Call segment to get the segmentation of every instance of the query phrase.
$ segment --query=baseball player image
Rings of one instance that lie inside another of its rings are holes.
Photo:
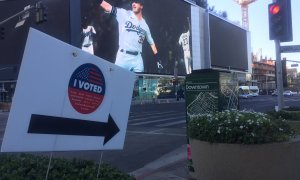
[[[97,33],[96,32],[93,26],[87,26],[87,27],[82,29],[82,33],[83,37],[82,47],[81,49],[85,51],[91,53],[89,54],[94,54],[93,40],[93,36]]]
[[[185,32],[180,35],[179,40],[178,42],[180,46],[181,46],[183,50],[184,60],[186,70],[186,74],[190,74],[192,71],[192,61],[190,47],[190,32],[189,28],[184,27],[186,28]]]
[[[150,30],[146,22],[143,17],[142,13],[144,4],[144,0],[133,0],[131,4],[131,10],[126,10],[122,8],[115,7],[103,0],[98,0],[101,8],[107,13],[115,17],[118,23],[119,37],[119,46],[116,58],[115,64],[126,69],[130,71],[137,72],[144,72],[144,63],[142,57],[142,46],[144,41],[147,40],[154,54],[156,60],[157,68],[162,69],[163,67],[155,44],[150,32]]]

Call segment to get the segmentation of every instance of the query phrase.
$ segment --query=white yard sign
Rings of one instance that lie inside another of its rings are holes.
[[[30,29],[17,83],[12,105],[8,120],[2,145],[1,152],[49,151],[92,150],[123,149],[129,113],[135,74],[95,56],[89,54],[75,47],[69,45],[34,29]]]

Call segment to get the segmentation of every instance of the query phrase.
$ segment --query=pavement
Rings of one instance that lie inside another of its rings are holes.
[[[187,149],[186,145],[184,145],[179,148],[174,150],[151,162],[146,165],[145,166],[130,173],[131,174],[135,176],[137,180],[187,180],[191,180],[193,179],[190,174],[188,168],[187,153]]]
[[[187,151],[187,147],[188,146],[184,145],[179,148],[174,150],[151,162],[146,165],[145,166],[130,173],[138,180],[196,180],[190,174],[188,168]],[[184,99],[178,101],[174,98],[169,99],[164,99],[142,100],[144,101],[138,100],[133,100],[132,105],[146,104],[177,103],[181,103],[185,102]]]

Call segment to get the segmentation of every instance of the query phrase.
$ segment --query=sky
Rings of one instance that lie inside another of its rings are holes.
[[[275,60],[276,56],[275,51],[275,45],[273,40],[269,40],[269,34],[268,11],[268,4],[272,3],[272,0],[257,0],[249,5],[248,9],[249,25],[249,29],[251,36],[251,49],[254,54],[258,53],[260,48],[262,49],[262,57],[271,58]],[[214,6],[216,11],[227,11],[228,19],[235,22],[239,21],[242,25],[242,18],[241,7],[233,0],[207,0],[210,7]],[[293,39],[291,42],[281,43],[281,45],[300,45],[300,0],[291,0],[292,12]],[[280,55],[283,59],[286,56],[287,60],[291,60],[300,61],[300,53],[284,53]]]

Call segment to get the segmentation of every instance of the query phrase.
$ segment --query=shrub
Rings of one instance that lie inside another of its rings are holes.
[[[293,111],[300,111],[300,107],[292,106],[291,107],[285,108],[282,110]]]
[[[32,179],[41,180],[45,179],[49,161],[49,158],[27,154],[20,154],[16,155],[12,154],[0,154],[0,179],[26,179],[30,180]],[[90,180],[97,179],[98,165],[92,161],[80,160],[70,160],[55,158],[53,158],[48,176],[48,180],[53,179],[68,180],[72,179],[83,180],[89,179]],[[98,178],[101,180],[131,180],[136,178],[130,176],[111,166],[107,164],[102,164],[100,169],[100,173]]]
[[[288,120],[300,120],[300,112],[299,108],[288,108],[277,112],[275,111],[271,111],[267,113],[274,118],[279,119],[277,118],[282,118]]]
[[[280,119],[274,119],[267,115],[262,113],[254,112],[231,110],[227,110],[222,112],[214,112],[210,114],[206,114],[194,116],[191,117],[188,124],[188,129],[189,137],[191,138],[214,143],[226,143],[249,144],[256,144],[276,142],[286,141],[294,136],[294,132],[290,127],[284,120]]]

